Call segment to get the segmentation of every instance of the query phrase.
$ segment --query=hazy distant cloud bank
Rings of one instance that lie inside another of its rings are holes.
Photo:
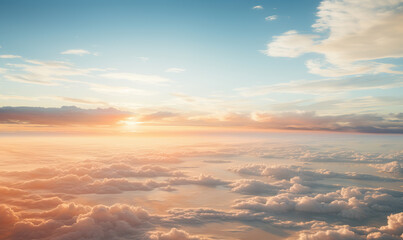
[[[302,112],[298,113],[292,112],[275,113],[267,112],[255,112],[248,115],[246,114],[229,113],[222,117],[200,117],[186,116],[171,112],[159,112],[148,114],[138,115],[113,108],[101,109],[83,109],[72,106],[64,106],[60,108],[24,107],[0,107],[0,123],[59,125],[72,125],[76,124],[87,125],[111,125],[130,117],[145,123],[149,121],[154,125],[204,126],[210,126],[214,127],[221,126],[225,123],[226,127],[241,127],[245,129],[274,129],[297,130],[324,131],[353,132],[376,133],[403,133],[403,121],[402,114],[391,114],[387,115],[369,114],[350,114],[330,116],[319,116],[314,112]]]
[[[0,123],[21,123],[34,124],[57,125],[64,125],[81,124],[85,125],[98,124],[102,125],[105,124],[113,124],[132,115],[129,113],[112,108],[104,109],[99,108],[97,109],[83,109],[72,106],[64,106],[60,108],[27,107],[0,107]]]

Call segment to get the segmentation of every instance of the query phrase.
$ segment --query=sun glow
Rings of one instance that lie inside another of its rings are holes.
[[[130,117],[120,121],[118,123],[121,127],[123,132],[138,132],[140,128],[140,126],[143,122],[136,121],[136,118],[132,117]]]

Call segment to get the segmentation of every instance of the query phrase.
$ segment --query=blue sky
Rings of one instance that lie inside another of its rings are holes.
[[[172,112],[188,119],[225,118],[225,114],[242,114],[253,119],[253,114],[263,112],[271,114],[314,112],[319,116],[351,114],[397,114],[401,112],[402,60],[403,52],[397,41],[402,36],[397,19],[401,18],[401,3],[357,3],[340,0],[338,5],[328,1],[88,1],[1,1],[0,3],[0,56],[0,95],[3,106],[60,107],[64,105],[75,105],[82,108],[112,107],[142,115],[160,112]],[[51,62],[62,64],[54,69]],[[304,87],[308,81],[310,86]]]

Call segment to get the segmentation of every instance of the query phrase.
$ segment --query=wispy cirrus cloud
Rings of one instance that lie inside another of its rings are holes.
[[[61,81],[71,81],[68,77],[81,76],[89,76],[87,75],[97,69],[84,69],[75,67],[74,65],[66,62],[56,61],[47,61],[29,60],[25,59],[23,63],[7,63],[8,68],[6,70],[3,74],[4,78],[11,81],[21,82],[33,84],[46,85],[56,85]]]
[[[181,73],[187,70],[183,68],[169,68],[165,70],[166,72],[173,73]]]
[[[92,54],[90,51],[82,49],[68,49],[70,50],[66,50],[62,52],[61,53],[61,54],[66,55],[78,55],[80,56]]]
[[[342,92],[359,90],[378,89],[383,89],[398,88],[403,86],[403,77],[398,75],[381,76],[377,75],[372,75],[368,76],[349,77],[339,78],[334,78],[317,80],[305,81],[307,80],[292,81],[288,83],[283,83],[271,85],[241,88],[234,89],[239,92],[244,96],[258,96],[276,92],[314,94],[325,94],[333,92]]]
[[[15,55],[0,55],[0,58],[3,59],[10,59],[21,58],[21,56]]]
[[[97,99],[86,99],[78,98],[66,97],[58,96],[53,98],[68,102],[78,103],[85,104],[96,105],[100,105],[109,106],[109,104],[107,102],[101,101]]]
[[[140,82],[152,84],[165,84],[171,82],[171,80],[167,78],[156,75],[149,75],[133,73],[121,72],[109,72],[111,73],[100,74],[101,77],[112,79],[125,80],[136,82]]]
[[[129,81],[144,82],[158,84],[166,83],[170,81],[169,79],[154,75],[145,75],[133,73],[119,73],[114,71],[117,69],[107,68],[80,68],[69,62],[55,61],[44,61],[24,59],[23,58],[22,63],[6,63],[7,68],[0,68],[0,73],[6,80],[31,84],[50,86],[61,85],[62,83],[81,84],[88,86],[90,90],[102,93],[119,94],[128,94],[133,93],[139,95],[153,95],[155,92],[142,89],[125,86],[110,85],[99,83],[95,83],[90,81],[78,80],[81,77],[85,77],[89,79],[97,77],[101,77],[115,79],[120,79]]]

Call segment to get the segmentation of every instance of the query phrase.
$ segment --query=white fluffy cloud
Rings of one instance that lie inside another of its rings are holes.
[[[397,182],[401,180],[394,178],[381,177],[373,175],[351,172],[340,173],[331,171],[324,169],[317,169],[313,170],[305,168],[300,166],[292,165],[275,165],[253,164],[248,164],[243,166],[233,167],[229,170],[242,175],[261,176],[266,176],[274,179],[281,180],[290,180],[295,177],[299,177],[304,181],[314,181],[323,179],[334,178],[339,178],[360,180],[375,181]]]
[[[151,233],[150,237],[150,240],[208,240],[208,238],[206,238],[198,236],[193,236],[186,232],[187,231],[180,230],[176,228],[172,228],[169,232],[166,233],[162,232],[155,232]]]
[[[298,240],[320,240],[357,239],[362,239],[393,240],[397,240],[403,238],[403,212],[395,214],[388,215],[388,222],[386,226],[381,226],[380,228],[368,227],[353,227],[346,225],[317,225],[308,230],[304,230],[300,232]]]
[[[352,187],[347,187],[336,191],[323,194],[315,194],[308,196],[302,196],[298,194],[288,193],[282,193],[274,196],[266,197],[254,197],[247,199],[241,199],[236,201],[233,207],[237,209],[241,209],[256,212],[279,213],[296,212],[314,214],[325,214],[330,218],[331,215],[349,219],[361,219],[379,212],[391,211],[394,209],[402,209],[401,198],[397,197],[375,190],[369,190]]]
[[[297,57],[309,51],[315,44],[314,40],[320,36],[316,35],[310,35],[304,34],[306,35],[300,34],[294,30],[290,30],[282,35],[274,37],[274,41],[268,44],[267,48],[264,52],[267,56],[282,57]]]
[[[390,173],[400,175],[398,174],[403,174],[403,169],[402,164],[397,161],[392,161],[394,162],[391,162],[383,164],[373,164],[369,165],[375,168],[378,169],[379,169],[380,172]]]
[[[232,187],[231,191],[243,194],[252,195],[258,195],[265,194],[263,195],[270,194],[274,194],[278,192],[279,188],[279,187],[264,182],[259,180],[251,179],[242,179],[230,184],[230,187]]]
[[[358,236],[352,231],[345,226],[343,227],[338,229],[332,230],[334,229],[330,230],[319,231],[315,233],[311,234],[307,234],[303,233],[299,235],[299,240],[355,240],[360,237]]]
[[[325,61],[311,60],[306,63],[311,73],[318,74],[324,76],[339,76],[356,74],[386,72],[395,73],[402,73],[391,69],[395,66],[394,65],[374,62],[373,60],[388,58],[399,58],[403,57],[403,48],[401,42],[403,35],[403,31],[400,25],[403,19],[401,0],[382,1],[372,0],[359,1],[351,0],[339,0],[337,1],[323,0],[318,8],[316,23],[312,25],[314,31],[318,33],[317,35],[301,34],[295,31],[289,31],[280,36],[274,37],[273,41],[268,44],[265,53],[270,56],[289,57],[296,57],[308,52],[312,52],[321,54],[325,57]]]

